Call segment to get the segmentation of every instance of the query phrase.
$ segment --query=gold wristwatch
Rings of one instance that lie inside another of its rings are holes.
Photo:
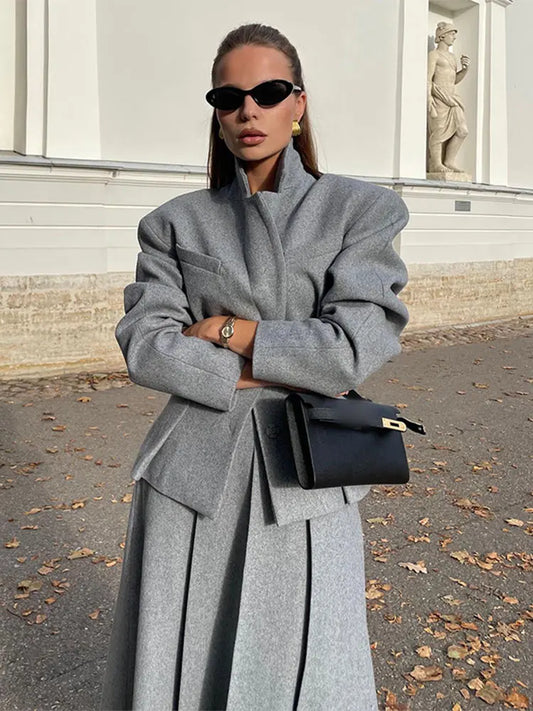
[[[229,338],[233,335],[234,331],[234,324],[238,316],[230,316],[224,323],[220,330],[220,342],[223,347],[228,348],[228,344]]]

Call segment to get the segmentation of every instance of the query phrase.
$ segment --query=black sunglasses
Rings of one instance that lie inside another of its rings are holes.
[[[295,91],[302,91],[302,88],[284,79],[265,81],[249,90],[245,90],[229,86],[225,86],[212,89],[205,95],[207,102],[215,108],[222,110],[235,110],[241,106],[246,95],[250,94],[256,103],[261,106],[272,106],[277,104],[285,99]]]

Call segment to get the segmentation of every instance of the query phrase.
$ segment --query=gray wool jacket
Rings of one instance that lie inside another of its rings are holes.
[[[213,519],[218,512],[235,447],[247,415],[252,411],[277,525],[320,515],[361,499],[370,489],[365,485],[304,491],[296,481],[284,419],[284,399],[291,391],[284,383],[332,396],[357,386],[401,350],[398,337],[409,319],[406,307],[397,295],[407,282],[407,269],[391,242],[410,220],[404,200],[394,191],[362,180],[326,173],[318,179],[306,172],[291,138],[279,161],[274,190],[251,193],[244,165],[236,157],[234,182],[218,190],[202,189],[177,196],[147,214],[139,223],[136,281],[124,287],[124,314],[114,330],[133,382],[171,395],[143,441],[133,466],[132,479],[146,478],[157,490]],[[246,357],[211,342],[181,333],[185,327],[208,316],[230,314],[258,321],[252,356],[252,377],[280,384],[263,388],[235,389]]]

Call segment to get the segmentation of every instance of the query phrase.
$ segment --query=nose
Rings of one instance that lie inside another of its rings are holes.
[[[257,115],[258,105],[255,101],[251,95],[246,95],[240,109],[241,117],[245,118],[249,117],[253,115]]]

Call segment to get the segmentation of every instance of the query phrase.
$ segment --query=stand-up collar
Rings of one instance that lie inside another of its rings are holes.
[[[294,147],[292,137],[281,153],[277,168],[273,191],[279,195],[287,193],[293,193],[306,186],[309,187],[316,179],[306,171],[304,167],[299,153]],[[246,161],[234,156],[235,172],[235,176],[232,187],[240,195],[244,198],[254,197],[251,193],[247,174],[244,166]],[[263,195],[272,193],[272,191],[260,191]]]

